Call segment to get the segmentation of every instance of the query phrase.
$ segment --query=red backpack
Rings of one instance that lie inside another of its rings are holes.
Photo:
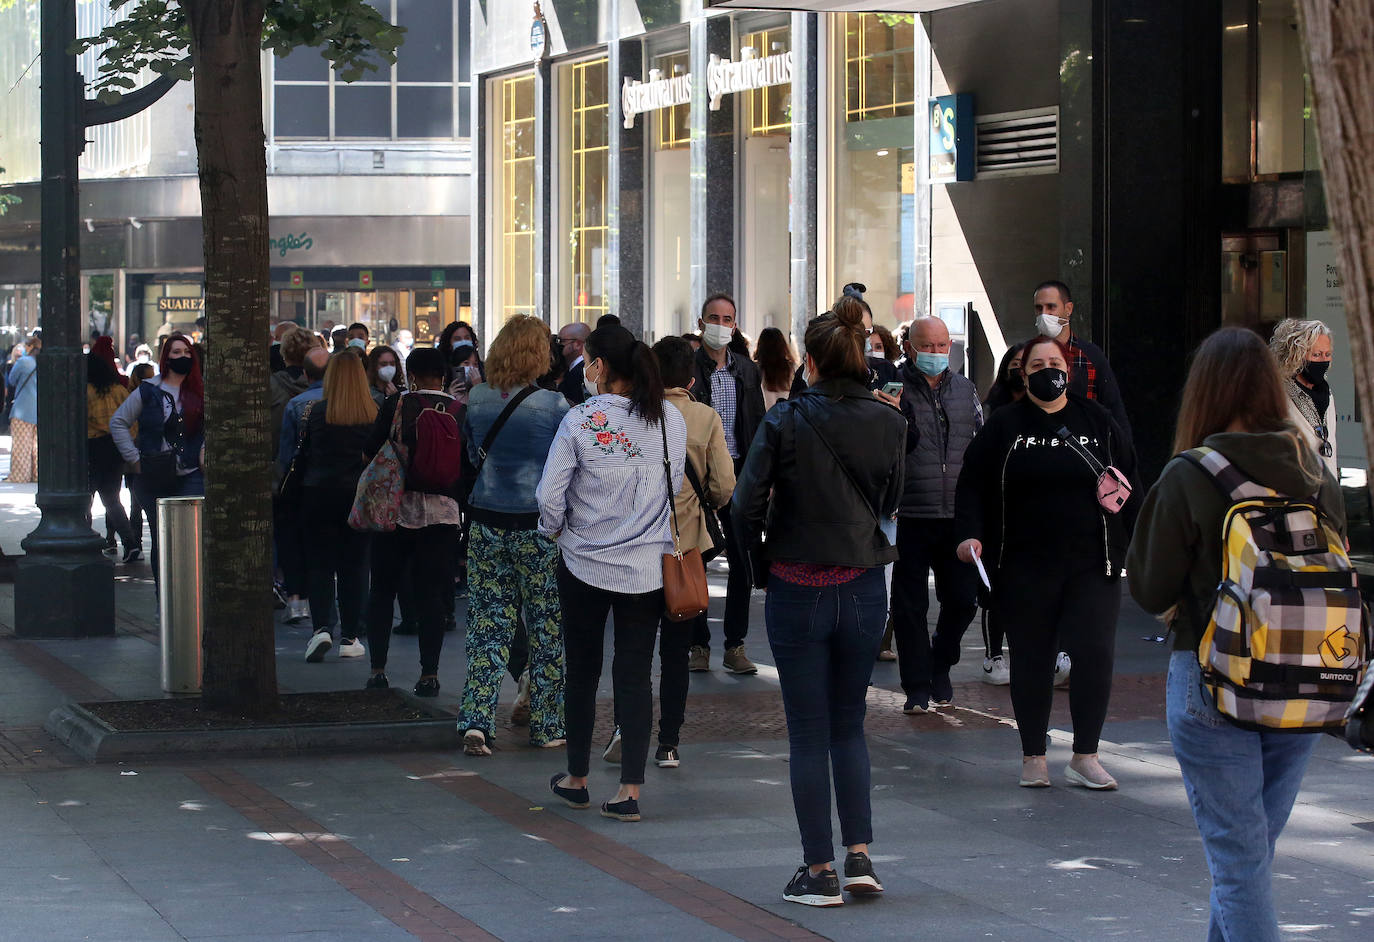
[[[415,440],[412,448],[406,483],[407,490],[431,493],[446,493],[453,490],[461,475],[462,463],[462,444],[458,423],[452,411],[454,404],[422,396],[422,408],[415,422]]]

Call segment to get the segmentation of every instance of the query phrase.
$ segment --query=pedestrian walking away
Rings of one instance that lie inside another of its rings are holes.
[[[13,392],[9,417],[11,440],[10,472],[6,480],[10,483],[32,483],[37,481],[38,467],[38,376],[38,360],[42,344],[42,336],[36,333],[28,339],[26,351],[9,370],[7,377],[8,386]]]
[[[289,473],[299,475],[310,615],[314,630],[306,649],[306,661],[319,663],[333,644],[334,628],[338,629],[340,658],[362,657],[367,651],[359,639],[364,629],[363,611],[367,600],[370,533],[353,530],[347,523],[359,478],[367,464],[362,454],[379,412],[371,396],[363,361],[347,348],[331,357],[324,377],[323,398],[307,405],[299,449]]]
[[[471,389],[463,435],[472,474],[466,508],[471,522],[469,553],[469,593],[466,642],[467,672],[457,724],[467,755],[490,755],[502,674],[508,666],[522,611],[528,639],[528,721],[530,745],[548,748],[564,744],[564,657],[557,583],[558,548],[554,540],[538,531],[539,513],[536,490],[555,436],[569,407],[560,392],[538,389],[533,384],[548,367],[550,330],[540,319],[518,314],[507,320],[492,344],[486,366],[488,381]]]
[[[366,617],[371,673],[366,688],[383,689],[391,686],[386,675],[394,609],[404,572],[412,579],[420,659],[420,677],[413,690],[417,696],[436,697],[439,691],[438,668],[443,646],[446,595],[451,599],[453,593],[454,555],[460,521],[459,486],[456,476],[449,487],[420,487],[408,472],[394,531],[375,534],[370,551],[370,584]],[[430,410],[462,412],[444,388],[446,367],[444,356],[438,349],[421,347],[412,350],[404,366],[412,391],[385,401],[363,450],[370,460],[389,440],[405,468],[409,469],[417,448],[417,426],[421,414]],[[452,417],[461,428],[461,413]]]
[[[727,294],[713,294],[704,302],[699,323],[703,347],[695,354],[693,396],[699,401],[714,408],[722,420],[727,451],[734,462],[736,473],[765,413],[761,374],[754,361],[730,348],[738,333],[738,312],[734,300]],[[726,557],[729,568],[723,625],[724,645],[723,668],[735,674],[756,674],[758,669],[746,655],[744,644],[748,629],[751,588],[747,557],[735,538],[735,529],[730,525],[731,509],[729,503],[719,509],[719,519],[726,536]],[[709,627],[695,626],[689,663],[693,671],[709,671],[710,640]]]
[[[1144,500],[1126,563],[1131,594],[1146,611],[1164,615],[1172,630],[1173,646],[1166,685],[1166,715],[1171,740],[1205,852],[1212,880],[1208,939],[1214,942],[1278,942],[1280,936],[1272,889],[1272,869],[1276,841],[1286,824],[1318,736],[1299,732],[1240,728],[1222,715],[1202,681],[1198,646],[1222,578],[1223,524],[1231,502],[1202,467],[1180,454],[1201,445],[1216,451],[1242,476],[1289,497],[1314,500],[1330,524],[1345,536],[1345,505],[1336,481],[1297,428],[1275,358],[1255,334],[1243,328],[1223,328],[1209,337],[1196,353],[1183,391],[1174,447],[1176,453]]]
[[[130,395],[120,381],[121,377],[109,361],[93,350],[87,356],[87,456],[89,485],[92,496],[99,494],[104,509],[107,528],[117,534],[123,546],[123,560],[127,563],[141,559],[141,547],[135,540],[129,519],[121,502],[120,493],[123,477],[124,461],[110,433],[110,419]]]
[[[901,372],[904,403],[918,436],[916,447],[906,456],[905,489],[898,514],[897,533],[898,558],[893,571],[892,619],[906,714],[922,713],[931,706],[946,706],[954,700],[950,669],[959,661],[961,641],[976,613],[978,577],[972,567],[959,564],[953,552],[957,543],[954,533],[955,488],[968,446],[983,423],[983,415],[975,384],[949,367],[950,335],[942,319],[927,316],[913,322],[908,343],[909,361]],[[929,595],[928,578],[933,573],[940,609],[933,637],[928,626]]]
[[[682,486],[688,429],[681,412],[664,398],[663,381],[653,352],[617,323],[596,328],[586,341],[584,378],[588,399],[570,410],[561,423],[537,489],[540,534],[557,539],[561,553],[558,580],[566,656],[567,771],[555,774],[549,783],[556,796],[575,808],[591,804],[587,781],[607,616],[614,613],[612,673],[616,714],[621,718],[623,741],[619,791],[601,806],[602,815],[621,821],[637,821],[652,721],[651,661],[658,624],[664,610],[663,555],[673,553],[669,502]],[[665,449],[671,483],[665,479]]]
[[[653,350],[659,362],[668,401],[682,413],[687,427],[687,454],[683,484],[675,497],[677,517],[680,525],[680,544],[686,550],[696,546],[707,560],[724,551],[724,537],[715,518],[716,509],[730,502],[735,484],[734,464],[725,446],[723,423],[713,408],[692,400],[690,391],[695,383],[692,346],[680,337],[670,336],[656,343]],[[664,615],[659,622],[660,685],[659,690],[659,727],[655,763],[662,768],[677,768],[681,763],[680,734],[685,719],[689,682],[689,649],[694,633],[705,630],[706,612],[690,622],[676,622]]]
[[[873,835],[870,790],[871,771],[864,729],[867,690],[886,622],[887,605],[882,568],[897,552],[882,531],[881,522],[895,511],[903,491],[907,422],[897,409],[877,399],[866,385],[868,370],[863,354],[864,334],[859,306],[841,301],[834,310],[811,321],[804,336],[809,388],[770,410],[748,452],[734,495],[740,542],[753,550],[766,530],[767,539],[757,556],[767,564],[766,628],[779,677],[788,729],[791,789],[805,860],[783,892],[787,901],[816,906],[842,905],[842,893],[871,894],[883,891],[867,853]],[[831,822],[831,767],[834,771],[834,800],[847,853],[841,875],[835,872]]]
[[[1067,650],[1075,667],[1068,698],[1073,727],[1073,756],[1064,774],[1070,783],[1093,789],[1115,789],[1118,783],[1102,767],[1096,755],[1111,691],[1116,624],[1120,606],[1119,575],[1139,494],[1134,495],[1118,513],[1099,502],[1099,478],[1108,467],[1129,478],[1134,475],[1134,455],[1112,417],[1099,405],[1070,391],[1071,353],[1059,340],[1040,336],[1027,343],[1022,353],[1028,397],[995,412],[968,448],[958,483],[954,529],[960,566],[973,573],[979,559],[990,576],[994,610],[1008,612],[1006,627],[1010,644],[1010,692],[1022,746],[1021,786],[1049,787],[1046,747],[1057,651]]]
[[[159,362],[159,376],[141,383],[110,418],[109,430],[121,457],[132,467],[131,487],[150,522],[152,566],[155,582],[159,579],[157,516],[157,499],[164,497],[204,495],[204,481],[201,465],[204,448],[204,388],[199,361],[187,336],[173,332],[164,343]],[[132,426],[137,425],[137,438],[131,434]]]

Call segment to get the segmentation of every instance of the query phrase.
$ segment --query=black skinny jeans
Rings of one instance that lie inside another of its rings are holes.
[[[283,587],[288,597],[303,598],[308,594],[308,581],[302,508],[278,495],[272,497],[273,520],[278,562],[283,578]]]
[[[312,622],[316,631],[329,629],[333,620],[335,592],[341,640],[354,640],[363,633],[363,614],[368,592],[368,551],[371,534],[353,530],[346,521],[354,501],[354,490],[307,486],[303,488],[302,515],[308,548],[306,558],[308,596]]]
[[[453,549],[456,526],[437,524],[416,530],[399,527],[393,532],[374,534],[370,555],[371,584],[367,607],[367,624],[371,665],[374,670],[386,669],[392,630],[393,611],[403,573],[409,570],[413,578],[421,675],[436,675],[443,644],[446,596],[452,597],[454,564]]]
[[[109,435],[88,438],[88,465],[89,487],[92,495],[98,494],[104,508],[107,531],[117,533],[125,551],[136,545],[130,521],[121,503],[120,494],[123,477],[123,460]]]
[[[1009,555],[999,567],[995,607],[1007,615],[1003,620],[1010,646],[1011,697],[1025,756],[1045,756],[1048,726],[1052,706],[1054,665],[1059,651],[1066,651],[1074,664],[1069,694],[1075,753],[1096,754],[1111,692],[1116,629],[1120,606],[1120,580],[1105,575],[1102,557],[1060,559],[1052,552],[1036,555]]]
[[[898,559],[894,565],[892,587],[892,620],[897,651],[901,684],[908,698],[929,698],[932,673],[946,672],[959,661],[961,640],[976,613],[979,578],[975,567],[957,560],[952,519],[899,518],[897,534]],[[934,636],[930,636],[927,619],[929,604],[928,576],[934,570],[936,594],[940,609]]]
[[[569,775],[580,777],[588,775],[596,708],[596,693],[603,666],[604,635],[608,613],[614,613],[614,649],[612,666],[615,713],[621,719],[622,755],[620,783],[637,785],[643,783],[653,716],[651,669],[656,631],[664,606],[662,589],[640,594],[617,593],[588,585],[572,574],[560,558],[558,573],[559,596],[563,615],[565,651],[565,721]]]
[[[685,708],[689,685],[689,651],[695,632],[707,623],[705,613],[688,622],[674,622],[664,617],[660,618],[659,635],[660,682],[659,687],[659,745],[677,747],[680,743],[680,732],[685,719]]]

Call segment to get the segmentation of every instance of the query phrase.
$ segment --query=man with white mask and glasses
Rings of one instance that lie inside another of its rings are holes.
[[[699,322],[702,344],[694,359],[695,382],[691,390],[698,401],[713,407],[722,418],[727,448],[737,474],[765,413],[759,368],[748,357],[735,355],[728,346],[738,327],[738,313],[733,297],[717,292],[705,300]],[[747,633],[752,581],[745,549],[738,541],[730,521],[729,503],[719,511],[724,534],[729,572],[724,620],[724,669],[737,674],[756,674],[757,669],[744,652],[744,640]],[[693,671],[709,671],[710,629],[696,626],[688,663]]]
[[[1034,292],[1035,324],[1038,334],[1056,339],[1068,348],[1073,357],[1070,391],[1097,402],[1109,412],[1129,441],[1131,437],[1131,429],[1117,381],[1104,351],[1098,346],[1074,334],[1071,323],[1074,306],[1070,290],[1062,281],[1050,280],[1040,284]]]

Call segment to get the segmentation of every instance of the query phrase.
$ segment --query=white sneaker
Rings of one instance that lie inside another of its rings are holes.
[[[1001,686],[1008,685],[1010,681],[1010,673],[1009,668],[1003,655],[998,655],[991,658],[985,658],[983,662],[983,682],[992,685]]]
[[[339,658],[363,657],[366,653],[365,647],[361,642],[356,639],[341,639],[339,647]]]
[[[1061,688],[1068,686],[1072,664],[1069,655],[1064,652],[1060,652],[1056,661],[1054,675],[1054,686]]]
[[[286,619],[287,623],[294,624],[310,617],[309,610],[308,601],[303,599],[288,600],[288,615]]]
[[[305,658],[308,663],[320,663],[333,644],[330,632],[326,630],[318,630],[312,637],[307,645]]]

